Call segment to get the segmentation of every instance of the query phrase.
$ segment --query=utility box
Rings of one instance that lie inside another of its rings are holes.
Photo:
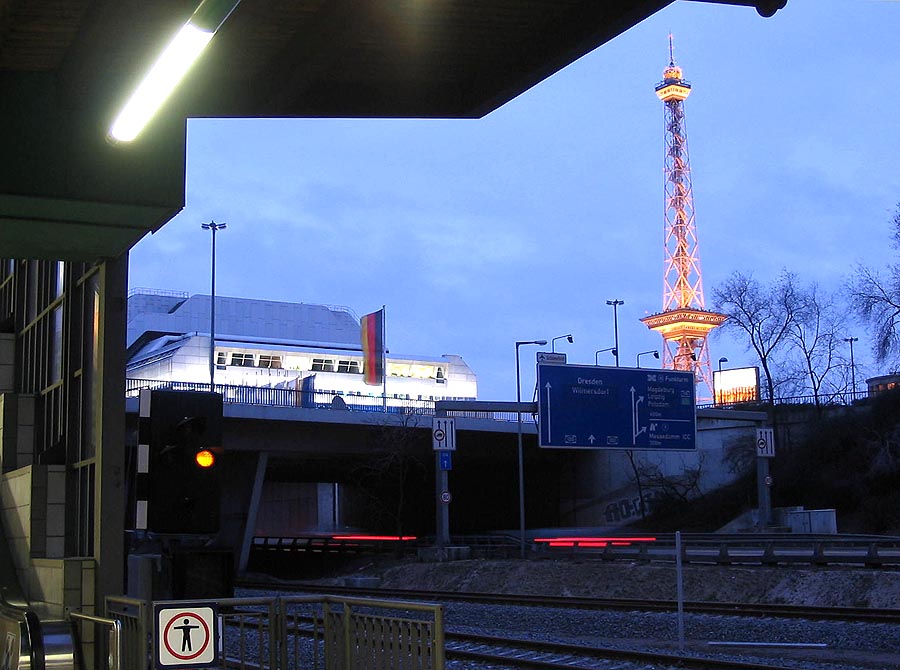
[[[790,511],[785,514],[785,518],[786,524],[793,533],[820,534],[837,534],[836,513],[835,509],[823,509],[821,510],[806,510]]]

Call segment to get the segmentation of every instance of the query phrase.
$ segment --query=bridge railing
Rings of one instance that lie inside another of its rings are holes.
[[[400,397],[366,396],[337,391],[321,390],[310,391],[288,388],[246,386],[215,384],[213,391],[222,394],[225,403],[313,409],[344,410],[359,412],[373,412],[397,414],[414,414],[430,416],[435,415],[435,402],[431,400],[419,400]],[[210,383],[163,380],[126,379],[126,397],[137,397],[141,389],[157,389],[199,391],[211,391]],[[512,412],[476,412],[466,411],[449,413],[454,416],[502,421],[516,421],[516,414]],[[523,414],[523,422],[534,422],[534,417]]]

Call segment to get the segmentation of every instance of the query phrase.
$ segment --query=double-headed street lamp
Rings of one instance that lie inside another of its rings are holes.
[[[521,398],[519,347],[525,345],[532,345],[543,346],[547,344],[547,340],[531,340],[527,341],[515,341],[515,347],[516,351],[517,417],[518,472],[519,500],[520,542],[520,551],[523,559],[525,555],[525,509],[524,486],[524,469],[522,435]]]
[[[216,272],[215,268],[216,258],[216,231],[226,229],[227,223],[218,223],[212,221],[200,225],[205,230],[210,230],[212,234],[211,284],[210,325],[209,362],[210,384],[210,392],[214,391],[215,359],[214,361],[215,339],[215,284]]]
[[[564,335],[552,338],[551,343],[551,352],[555,352],[555,342],[562,339],[566,339],[570,343],[574,342],[572,334]]]
[[[604,348],[606,349],[597,350],[595,353],[595,365],[599,365],[599,354],[605,352],[612,352],[615,357],[617,354],[617,347]]]
[[[640,357],[644,355],[648,355],[652,354],[655,359],[659,359],[659,354],[658,350],[648,350],[650,351],[641,352],[637,354],[636,359],[636,367],[639,368],[641,367],[640,362]]]
[[[613,350],[616,361],[616,367],[619,367],[619,347],[617,321],[617,306],[625,304],[624,300],[615,299],[613,300],[607,300],[606,304],[613,307],[614,313],[614,338],[615,346]]]

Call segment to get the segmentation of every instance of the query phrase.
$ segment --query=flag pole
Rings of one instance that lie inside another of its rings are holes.
[[[382,358],[383,397],[383,411],[387,413],[387,387],[386,382],[387,378],[386,355],[386,306],[382,305],[382,329],[381,338],[382,350],[381,354]]]

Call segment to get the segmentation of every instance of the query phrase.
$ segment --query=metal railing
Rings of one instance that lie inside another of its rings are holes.
[[[68,616],[75,626],[75,639],[81,650],[83,657],[87,647],[92,649],[96,657],[105,650],[106,654],[106,664],[86,663],[86,667],[103,667],[107,670],[123,670],[122,661],[122,625],[119,620],[104,618],[73,611],[69,612]],[[107,631],[105,646],[102,637],[97,634],[97,628]]]
[[[444,626],[442,605],[428,603],[322,596],[294,596],[286,597],[218,599],[217,603],[222,637],[217,667],[262,670],[339,670],[389,668],[404,670],[444,670]],[[121,625],[121,657],[126,665],[110,666],[110,670],[146,670],[154,666],[154,643],[150,618],[151,603],[125,598],[107,598],[107,616],[116,618],[109,620],[77,615],[84,620],[98,623],[112,620]]]
[[[807,395],[775,397],[774,405],[803,405],[832,407],[839,406],[849,406],[860,401],[866,400],[870,397],[868,391],[860,391],[852,392],[848,391],[814,395]],[[749,401],[714,403],[698,404],[697,409],[738,409],[765,410],[771,405],[768,400],[754,400]]]
[[[328,410],[347,410],[355,412],[363,412],[431,416],[435,415],[435,401],[391,397],[355,395],[338,391],[318,390],[311,391],[289,388],[262,387],[215,384],[213,391],[222,394],[224,403]],[[136,379],[126,379],[126,397],[136,397],[142,389],[159,390],[210,391],[210,383]],[[464,417],[509,422],[516,422],[515,412],[483,412],[461,411],[448,413],[449,416]],[[523,422],[533,423],[535,418],[530,415],[523,415]]]

